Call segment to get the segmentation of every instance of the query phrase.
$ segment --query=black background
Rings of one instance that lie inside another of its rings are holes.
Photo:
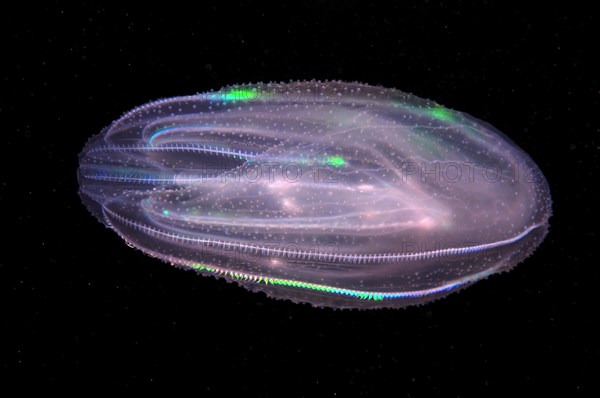
[[[23,387],[72,385],[122,387],[190,385],[194,393],[218,392],[268,396],[424,396],[462,396],[468,393],[567,391],[569,395],[598,393],[598,283],[597,234],[600,66],[596,59],[599,21],[594,11],[574,4],[525,8],[517,3],[387,3],[345,2],[293,2],[289,5],[234,2],[124,6],[119,3],[72,6],[50,3],[3,11],[0,110],[2,125],[2,252],[0,268],[0,379]],[[444,300],[400,310],[336,311],[272,300],[228,283],[177,269],[132,250],[90,215],[77,197],[77,155],[89,137],[133,107],[158,98],[203,92],[233,83],[284,81],[301,79],[338,79],[394,87],[471,114],[496,126],[530,154],[546,175],[553,193],[553,214],[549,236],[534,255],[510,273],[494,276]]]

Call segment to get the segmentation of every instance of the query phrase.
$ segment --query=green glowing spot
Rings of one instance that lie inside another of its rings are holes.
[[[227,92],[221,94],[221,99],[225,101],[244,101],[256,98],[257,94],[256,89],[234,89]]]
[[[340,167],[344,166],[346,162],[344,158],[339,156],[330,156],[326,158],[327,165],[328,164],[335,167]]]
[[[430,113],[434,118],[445,121],[450,121],[453,119],[452,112],[449,110],[443,107],[438,106],[430,110]]]
[[[163,210],[163,215],[168,216],[170,214],[169,210],[165,210],[167,209]]]

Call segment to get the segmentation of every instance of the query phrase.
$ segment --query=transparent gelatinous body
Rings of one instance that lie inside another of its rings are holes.
[[[131,245],[175,265],[233,280],[246,287],[272,296],[320,306],[366,308],[406,306],[434,299],[496,272],[509,269],[534,251],[546,235],[551,209],[549,190],[543,175],[528,155],[493,127],[470,116],[397,90],[354,83],[316,81],[235,86],[204,94],[160,100],[132,110],[88,142],[80,156],[79,180],[81,196],[90,210]]]

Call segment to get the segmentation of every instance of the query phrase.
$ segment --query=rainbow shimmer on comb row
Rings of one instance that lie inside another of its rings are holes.
[[[397,299],[404,298],[416,298],[447,292],[473,281],[460,281],[444,286],[438,288],[425,291],[403,292],[391,293],[393,292],[372,292],[346,289],[318,284],[286,279],[272,278],[255,275],[233,272],[204,265],[191,263],[192,264],[182,264],[186,267],[202,272],[207,272],[214,275],[237,280],[246,283],[261,284],[311,290],[326,293],[346,296],[363,300],[372,300],[376,301]],[[481,278],[488,275],[479,275],[478,278]]]

